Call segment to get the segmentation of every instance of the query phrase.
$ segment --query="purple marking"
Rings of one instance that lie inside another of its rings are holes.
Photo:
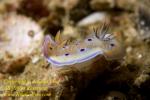
[[[85,51],[85,49],[80,49],[81,52]]]
[[[65,56],[68,56],[69,54],[70,53],[66,53]]]
[[[112,46],[112,47],[116,45],[112,43],[109,45]]]
[[[88,39],[88,41],[92,41],[92,39]]]

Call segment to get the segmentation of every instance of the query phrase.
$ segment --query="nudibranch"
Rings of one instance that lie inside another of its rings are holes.
[[[68,40],[63,40],[61,37],[61,36],[60,32],[58,32],[54,41],[50,35],[46,35],[43,44],[43,53],[48,62],[49,62],[54,65],[59,67],[69,65],[71,65],[88,61],[95,58],[97,56],[102,55],[108,60],[118,59],[122,57],[124,53],[123,51],[122,45],[120,41],[119,34],[113,34],[108,32],[108,27],[105,25],[103,25],[101,29],[95,29],[92,33],[87,36],[82,40],[73,42],[68,42]]]

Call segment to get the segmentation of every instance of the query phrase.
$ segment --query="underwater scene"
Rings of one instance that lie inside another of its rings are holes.
[[[0,100],[150,100],[150,0],[0,0]]]

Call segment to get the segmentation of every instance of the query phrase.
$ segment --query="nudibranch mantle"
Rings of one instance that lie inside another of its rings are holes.
[[[106,30],[107,29],[103,27],[100,31],[96,30],[91,34],[81,41],[78,41],[70,43],[69,44],[67,40],[63,40],[60,35],[60,32],[58,32],[55,38],[55,42],[50,35],[46,35],[44,40],[43,47],[43,53],[48,62],[59,67],[67,65],[71,65],[88,61],[89,60],[94,58],[99,55],[102,55],[106,57],[106,59],[117,59],[122,57],[124,53],[123,50],[122,46],[116,35],[108,33]]]

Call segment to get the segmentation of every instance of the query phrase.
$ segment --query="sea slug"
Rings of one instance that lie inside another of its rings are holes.
[[[124,55],[124,51],[122,45],[122,44],[120,41],[119,34],[117,33],[111,34],[113,33],[108,32],[108,28],[107,25],[104,24],[100,29],[96,29],[89,35],[84,39],[79,41],[76,41],[72,43],[68,43],[68,40],[63,40],[61,37],[61,36],[60,32],[58,32],[54,41],[50,35],[46,35],[44,40],[43,47],[43,53],[48,62],[49,62],[54,65],[59,67],[76,64],[88,61],[95,58],[97,56],[102,55],[108,60],[120,59]]]

